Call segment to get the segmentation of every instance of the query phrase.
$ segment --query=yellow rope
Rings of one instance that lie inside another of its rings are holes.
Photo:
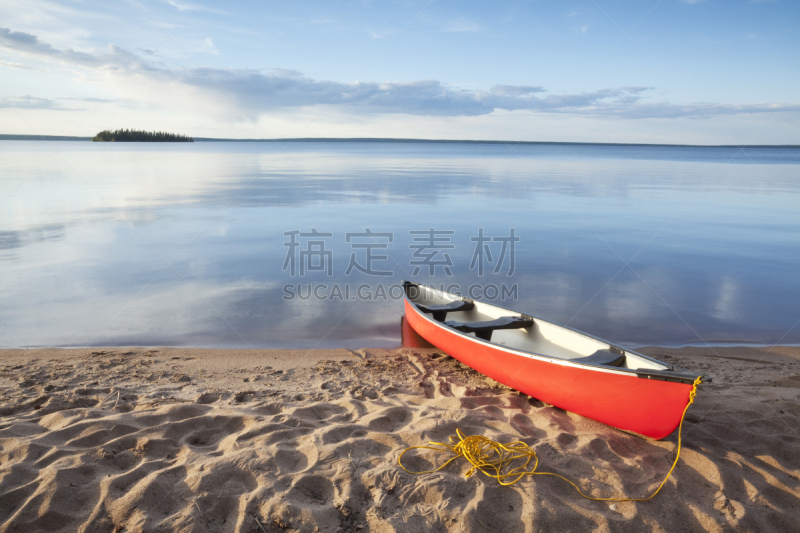
[[[504,444],[493,441],[481,435],[466,436],[457,428],[457,436],[450,436],[451,444],[432,442],[427,445],[414,446],[407,448],[399,455],[398,462],[401,468],[411,474],[423,474],[437,472],[462,456],[473,466],[465,475],[469,477],[477,471],[496,479],[502,485],[512,485],[527,475],[546,475],[558,477],[572,485],[584,499],[599,501],[645,501],[651,499],[659,492],[671,475],[680,457],[682,426],[686,413],[696,397],[697,387],[701,382],[699,376],[694,383],[680,421],[676,456],[671,468],[662,482],[652,494],[645,498],[600,498],[588,496],[573,482],[560,474],[545,472],[537,472],[538,458],[534,450],[521,441]],[[402,463],[402,458],[405,453],[414,449],[428,449],[436,451],[449,451],[455,455],[434,470],[416,472],[408,470]],[[523,464],[505,471],[513,462],[524,458]],[[527,467],[533,461],[533,467],[527,471]]]

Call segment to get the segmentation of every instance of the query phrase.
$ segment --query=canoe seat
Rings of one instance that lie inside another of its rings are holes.
[[[603,366],[619,367],[623,365],[626,358],[624,352],[622,353],[605,349],[601,349],[590,355],[581,358],[571,359],[571,361],[580,363]]]
[[[490,341],[494,330],[503,329],[519,329],[529,327],[533,325],[533,319],[525,316],[508,316],[489,321],[465,323],[456,321],[447,321],[444,324],[454,329],[467,333],[475,333],[475,336],[484,340]]]
[[[474,302],[463,300],[457,300],[447,304],[435,305],[428,305],[416,304],[417,308],[424,313],[431,313],[435,321],[444,322],[447,313],[470,310],[474,308]]]

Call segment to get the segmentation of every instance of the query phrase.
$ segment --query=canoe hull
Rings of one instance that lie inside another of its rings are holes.
[[[423,338],[449,355],[492,379],[554,406],[615,427],[657,439],[665,438],[677,428],[692,389],[692,384],[638,378],[637,374],[608,371],[601,368],[572,364],[533,357],[459,333],[430,319],[406,299],[405,314],[407,323]]]

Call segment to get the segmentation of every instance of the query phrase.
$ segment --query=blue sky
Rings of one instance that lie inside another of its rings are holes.
[[[246,138],[362,136],[547,141],[647,142],[719,144],[800,144],[800,3],[789,1],[711,0],[478,2],[435,0],[288,2],[234,2],[175,0],[105,2],[28,0],[0,4],[0,133],[91,135],[102,129],[125,127],[168,130],[192,135]]]

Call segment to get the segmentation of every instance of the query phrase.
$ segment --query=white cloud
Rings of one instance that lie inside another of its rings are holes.
[[[175,8],[179,11],[184,12],[203,11],[211,13],[228,15],[228,13],[207,6],[205,2],[201,0],[194,2],[186,3],[175,0],[166,0],[167,4]]]
[[[72,49],[60,50],[53,47],[49,44],[39,40],[37,36],[28,33],[13,31],[7,28],[0,28],[0,47],[26,55],[40,58],[57,60],[63,63],[92,68],[126,68],[137,65],[141,60],[138,56],[110,44],[107,53],[92,53],[76,51]]]
[[[175,0],[167,0],[167,3],[180,11],[191,11],[197,7],[197,3],[191,5],[182,3]]]
[[[215,55],[219,55],[219,50],[216,48],[214,43],[211,37],[205,38],[205,42],[208,47],[208,49],[203,52],[211,54]]]
[[[547,91],[542,87],[536,86],[524,86],[502,85],[495,85],[491,90],[492,93],[503,96],[520,96],[534,93],[545,92]]]
[[[395,29],[377,30],[368,29],[367,32],[373,39],[384,39],[395,36],[398,32]]]
[[[132,52],[110,45],[107,51],[82,52],[71,49],[58,49],[31,34],[0,27],[0,47],[23,55],[87,69],[92,82],[117,84],[135,69],[136,90],[131,90],[127,84],[119,91],[130,99],[156,104],[174,104],[213,113],[214,105],[226,114],[240,106],[253,116],[289,109],[331,105],[356,115],[397,114],[446,117],[487,115],[497,111],[547,112],[562,115],[637,119],[651,118],[705,117],[764,113],[780,110],[800,112],[800,104],[781,105],[776,103],[726,104],[707,102],[679,104],[646,100],[647,91],[653,88],[640,86],[601,89],[579,93],[559,94],[549,92],[541,86],[517,85],[496,85],[490,90],[459,90],[436,80],[368,82],[346,83],[308,78],[298,71],[286,69],[269,70],[205,68],[166,68]],[[27,95],[27,106],[56,109],[50,101],[37,102]],[[235,101],[235,106],[220,93],[220,88]],[[205,43],[213,47],[213,42],[209,38]]]
[[[21,63],[16,63],[7,61],[0,59],[0,66],[8,68],[26,70],[38,71],[42,69],[38,69],[20,64]]]
[[[3,97],[0,101],[0,109],[4,108],[27,109],[48,109],[52,110],[59,109],[66,109],[58,102],[52,99],[35,97],[28,95],[17,97]]]

